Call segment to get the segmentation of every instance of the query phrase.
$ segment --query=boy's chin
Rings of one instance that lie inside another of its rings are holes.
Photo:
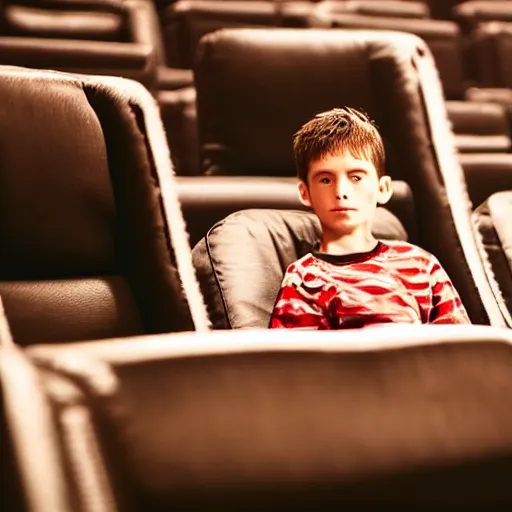
[[[363,227],[358,223],[354,223],[346,222],[344,223],[336,223],[330,226],[326,226],[327,230],[334,236],[339,237],[349,236],[353,234],[357,231]]]

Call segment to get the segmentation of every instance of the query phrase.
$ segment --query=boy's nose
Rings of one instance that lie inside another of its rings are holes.
[[[344,199],[344,200],[348,199],[349,185],[346,181],[347,180],[339,180],[337,183],[336,192],[336,196],[338,200]]]

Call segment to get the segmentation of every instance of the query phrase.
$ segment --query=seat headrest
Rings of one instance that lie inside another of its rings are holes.
[[[264,210],[254,209],[236,212],[214,226],[193,250],[193,261],[214,328],[267,328],[286,267],[312,250],[320,238],[321,231],[319,221],[313,213],[293,210]],[[402,224],[393,214],[382,208],[378,208],[372,231],[378,239],[406,240],[407,236]]]

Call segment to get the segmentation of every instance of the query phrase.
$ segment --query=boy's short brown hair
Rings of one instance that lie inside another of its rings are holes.
[[[335,109],[320,113],[303,125],[293,138],[293,148],[297,169],[298,178],[307,183],[308,172],[310,163],[326,156],[347,151],[354,157],[371,161],[375,167],[379,178],[385,175],[385,153],[382,139],[374,123],[365,113],[349,107]]]

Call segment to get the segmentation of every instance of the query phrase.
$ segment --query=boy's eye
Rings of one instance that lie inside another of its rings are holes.
[[[352,175],[351,177],[352,181],[358,182],[361,181],[362,177],[363,176],[357,175]]]
[[[328,177],[324,177],[320,179],[320,183],[325,184],[329,184],[331,183],[331,179]]]

